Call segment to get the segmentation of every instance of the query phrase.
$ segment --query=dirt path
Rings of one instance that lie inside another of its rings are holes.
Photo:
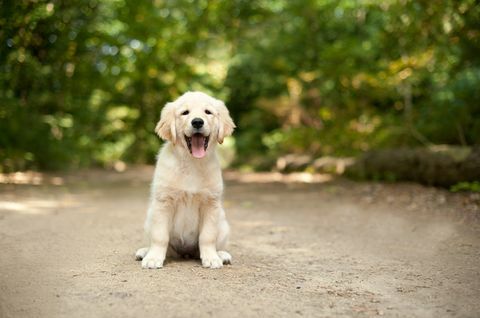
[[[480,236],[478,195],[452,194],[445,191],[409,184],[389,185],[373,183],[356,183],[344,180],[328,181],[321,177],[313,184],[288,182],[266,183],[272,176],[227,174],[226,208],[233,230],[230,250],[235,263],[220,270],[204,270],[198,261],[170,260],[162,270],[143,270],[133,258],[134,249],[144,245],[142,227],[146,206],[151,168],[139,168],[122,174],[95,172],[33,181],[44,185],[0,185],[0,317],[221,317],[351,317],[367,317],[381,315],[389,317],[479,317],[480,310]]]

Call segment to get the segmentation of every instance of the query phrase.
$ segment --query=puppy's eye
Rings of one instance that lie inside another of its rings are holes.
[[[180,114],[183,115],[188,115],[189,113],[188,109],[187,111],[186,109],[185,111]]]
[[[212,114],[210,110],[209,112],[208,108],[206,111],[205,109],[205,113],[208,115],[211,115]]]

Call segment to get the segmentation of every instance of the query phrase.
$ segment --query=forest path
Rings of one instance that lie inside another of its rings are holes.
[[[169,260],[162,270],[143,270],[132,254],[145,244],[142,227],[146,208],[152,167],[138,167],[121,174],[91,170],[74,175],[34,176],[33,181],[41,185],[0,184],[0,317],[297,317],[367,317],[381,315],[390,317],[476,317],[480,312],[480,231],[479,194],[453,194],[443,190],[412,184],[359,183],[319,176],[313,180],[302,174],[286,179],[274,174],[250,174],[226,173],[225,207],[232,229],[230,250],[234,263],[219,270],[204,269],[196,260]]]

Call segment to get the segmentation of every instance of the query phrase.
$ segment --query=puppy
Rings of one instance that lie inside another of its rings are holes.
[[[167,141],[159,152],[152,184],[149,206],[145,223],[145,229],[150,242],[149,247],[139,249],[136,253],[137,260],[142,260],[142,268],[162,268],[167,255],[200,258],[203,266],[209,268],[219,268],[231,262],[231,255],[225,250],[230,231],[222,205],[223,184],[220,165],[215,149],[217,142],[221,144],[226,136],[231,136],[235,126],[224,103],[202,92],[187,92],[175,101],[165,105],[155,131],[163,140]]]

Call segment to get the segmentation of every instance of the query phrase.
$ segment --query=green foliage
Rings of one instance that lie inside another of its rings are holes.
[[[420,2],[416,1],[300,1],[276,1],[266,8],[272,13],[264,19],[257,19],[237,49],[238,58],[229,71],[226,82],[232,93],[230,103],[235,105],[240,95],[243,104],[248,103],[250,109],[265,109],[278,124],[269,131],[263,131],[259,139],[268,150],[276,154],[305,152],[315,155],[353,155],[374,148],[425,145],[441,143],[468,145],[478,143],[480,136],[479,56],[480,36],[480,7],[473,1]],[[239,114],[240,118],[249,118],[247,113]],[[250,121],[248,127],[256,126],[256,122]],[[258,36],[267,33],[268,37]]]
[[[5,171],[30,168],[46,169],[95,164],[108,164],[117,160],[136,162],[152,161],[159,144],[153,130],[163,104],[189,89],[211,90],[220,84],[202,66],[202,59],[211,60],[204,49],[216,41],[210,29],[217,18],[218,3],[204,1],[193,4],[187,1],[150,2],[78,0],[66,1],[37,1],[20,0],[3,2],[0,23],[0,102],[0,166]]]
[[[3,0],[0,16],[0,170],[5,171],[34,168],[42,169],[111,164],[118,160],[133,162],[152,162],[159,145],[158,139],[153,132],[161,107],[187,90],[203,90],[226,100],[238,127],[236,134],[237,164],[251,163],[258,168],[268,168],[278,156],[288,153],[308,153],[312,155],[354,155],[370,149],[443,143],[447,144],[474,145],[480,140],[480,6],[473,0],[431,2],[406,0],[376,1],[331,0],[277,1],[204,1],[48,0]]]
[[[450,191],[455,192],[467,191],[474,192],[480,192],[480,182],[476,181],[474,182],[461,182],[454,185],[450,188]]]

